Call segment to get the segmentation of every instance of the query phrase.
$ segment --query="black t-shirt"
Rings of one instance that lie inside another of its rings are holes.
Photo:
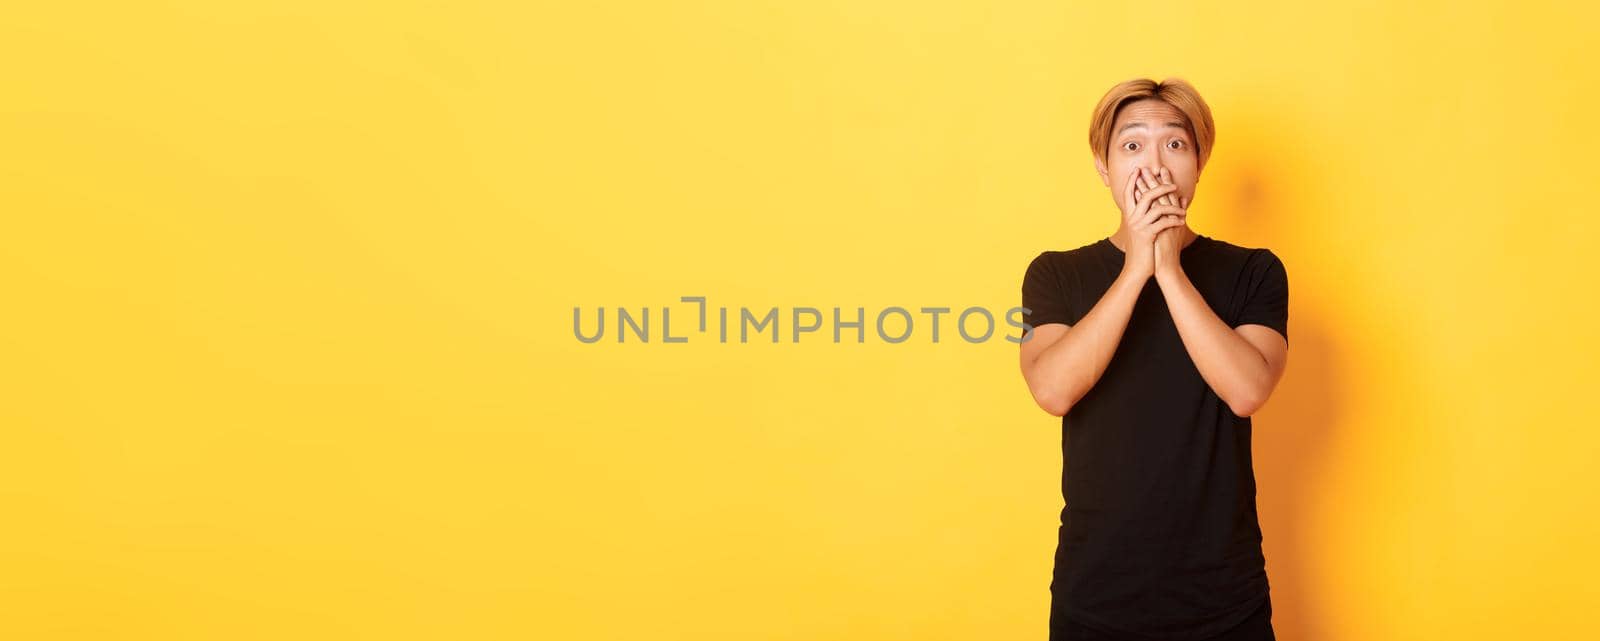
[[[1256,510],[1251,448],[1251,418],[1237,416],[1204,381],[1184,346],[1157,281],[1152,276],[1139,295],[1127,327],[1102,378],[1063,416],[1063,508],[1052,581],[1051,630],[1056,631],[1064,616],[1083,625],[1134,639],[1182,641],[1212,636],[1242,621],[1267,598],[1269,589]],[[1287,337],[1287,276],[1282,262],[1267,248],[1245,248],[1199,234],[1180,254],[1181,268],[1219,318],[1232,327],[1248,324],[1267,325]],[[1052,323],[1076,324],[1105,294],[1123,267],[1125,256],[1107,237],[1076,249],[1042,252],[1028,267],[1021,292],[1029,326]]]

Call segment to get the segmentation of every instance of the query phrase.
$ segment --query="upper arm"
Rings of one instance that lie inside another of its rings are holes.
[[[1287,359],[1287,339],[1269,326],[1258,324],[1244,324],[1236,327],[1235,331],[1257,350],[1269,366],[1271,386],[1275,386],[1285,371]]]
[[[1033,329],[1029,336],[1020,343],[1020,368],[1031,395],[1039,407],[1054,416],[1065,415],[1069,402],[1047,381],[1048,377],[1041,375],[1036,365],[1041,353],[1061,340],[1068,332],[1070,327],[1063,323],[1047,323]]]
[[[1042,352],[1059,341],[1076,320],[1072,315],[1062,270],[1071,268],[1063,263],[1061,253],[1047,251],[1040,254],[1029,264],[1022,282],[1021,295],[1027,328],[1019,352],[1019,365],[1024,378],[1035,401],[1048,411],[1055,414],[1061,404],[1052,395],[1051,386],[1038,376],[1034,365]]]
[[[1025,376],[1029,376],[1032,365],[1043,351],[1066,335],[1071,326],[1061,323],[1049,323],[1034,328],[1028,338],[1020,343],[1020,362]]]
[[[1063,263],[1060,253],[1047,251],[1034,258],[1028,266],[1022,282],[1021,296],[1026,322],[1032,329],[1021,343],[1021,362],[1026,376],[1030,366],[1042,351],[1059,340],[1076,320],[1072,316],[1062,271],[1067,268]]]
[[[1236,332],[1258,351],[1268,365],[1270,373],[1268,386],[1264,394],[1269,395],[1285,371],[1287,359],[1288,309],[1288,280],[1285,266],[1275,254],[1267,249],[1256,249],[1246,263],[1246,297],[1237,317],[1232,324]]]
[[[1255,249],[1247,259],[1244,268],[1243,281],[1245,285],[1243,301],[1231,326],[1237,328],[1252,324],[1273,330],[1278,337],[1286,341],[1288,333],[1288,314],[1289,292],[1286,268],[1280,259],[1268,249]]]

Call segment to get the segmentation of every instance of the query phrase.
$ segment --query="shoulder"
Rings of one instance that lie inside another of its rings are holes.
[[[1276,253],[1269,248],[1244,246],[1213,238],[1212,243],[1216,255],[1226,262],[1230,262],[1241,268],[1252,270],[1276,270],[1280,271],[1284,269],[1283,263]]]
[[[1100,241],[1099,240],[1068,249],[1048,250],[1041,251],[1032,260],[1030,264],[1030,270],[1044,268],[1059,269],[1063,267],[1069,267],[1085,259],[1093,252]]]

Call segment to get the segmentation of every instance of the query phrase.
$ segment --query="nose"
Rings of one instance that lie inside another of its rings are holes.
[[[1155,173],[1159,173],[1162,168],[1160,153],[1153,147],[1141,151],[1136,162],[1138,167],[1146,168]]]

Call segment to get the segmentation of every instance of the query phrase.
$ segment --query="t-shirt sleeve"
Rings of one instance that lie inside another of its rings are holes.
[[[1246,268],[1248,281],[1246,298],[1240,314],[1232,326],[1236,327],[1247,324],[1259,324],[1275,329],[1287,340],[1288,312],[1288,284],[1286,270],[1281,260],[1270,250],[1263,248],[1255,251],[1247,261]]]
[[[1026,309],[1024,322],[1033,327],[1051,323],[1072,324],[1062,277],[1059,272],[1057,263],[1047,251],[1035,258],[1028,267],[1022,284],[1022,306]]]

